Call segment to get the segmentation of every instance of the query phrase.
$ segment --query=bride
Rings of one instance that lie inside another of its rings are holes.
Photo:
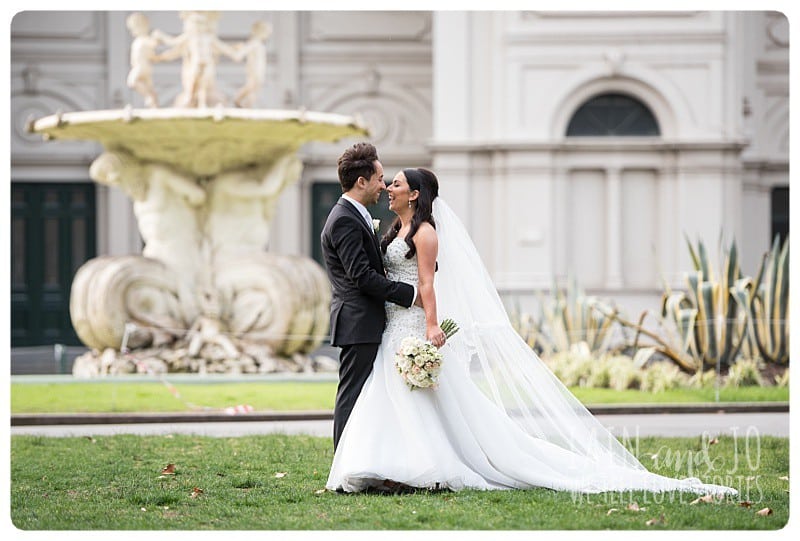
[[[651,473],[569,392],[513,329],[493,284],[460,220],[438,195],[438,180],[431,171],[419,168],[399,171],[388,187],[390,209],[398,215],[381,244],[389,279],[416,284],[424,306],[406,309],[387,302],[387,323],[372,371],[359,396],[336,449],[326,488],[346,492],[403,487],[458,490],[468,488],[487,490],[538,487],[588,493],[629,490],[669,491],[674,490],[702,493],[737,494],[733,488],[704,484],[697,478],[674,479]],[[393,363],[401,341],[411,335],[443,347],[444,360],[437,389],[408,389]],[[438,320],[452,317],[461,329],[447,344]]]

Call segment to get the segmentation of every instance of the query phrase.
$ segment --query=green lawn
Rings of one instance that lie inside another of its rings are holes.
[[[329,410],[333,408],[336,390],[336,381],[296,382],[179,383],[169,386],[159,382],[124,382],[112,381],[50,383],[11,383],[11,412],[16,413],[126,412],[176,412],[197,409],[221,409],[237,405],[250,405],[257,411]],[[690,403],[714,401],[714,389],[682,389],[653,394],[635,390],[617,391],[607,389],[573,388],[573,392],[584,404],[641,403]],[[788,388],[764,387],[721,389],[720,401],[727,402],[789,401]]]
[[[223,438],[172,435],[148,437],[121,435],[90,438],[11,437],[11,518],[15,526],[24,530],[418,530],[708,529],[780,529],[787,523],[789,510],[788,480],[789,464],[788,438],[765,437],[749,442],[722,436],[718,444],[705,446],[699,438],[643,438],[632,449],[648,469],[677,478],[690,473],[711,482],[723,482],[740,489],[740,496],[715,502],[692,504],[695,494],[627,492],[582,496],[542,489],[486,492],[473,491],[428,493],[389,496],[372,494],[342,495],[323,490],[333,453],[329,438],[279,435]],[[169,463],[175,464],[175,475],[161,475],[161,470]],[[774,513],[759,517],[755,511],[769,507]],[[634,502],[644,511],[627,509]],[[648,519],[664,520],[648,526]]]
[[[119,412],[176,412],[197,409],[219,409],[239,405],[250,405],[257,410],[293,411],[298,410],[328,410],[333,408],[336,390],[336,382],[253,382],[231,383],[191,383],[175,384],[169,387],[159,382],[126,383],[122,382],[60,383],[39,384],[23,383],[11,383],[11,413]]]
[[[636,390],[617,391],[612,389],[574,387],[569,389],[585,404],[644,403],[702,403],[715,401],[715,392],[714,388],[700,389],[674,389],[656,393],[644,392]],[[728,388],[720,388],[719,397],[720,402],[789,402],[789,387],[754,387]]]

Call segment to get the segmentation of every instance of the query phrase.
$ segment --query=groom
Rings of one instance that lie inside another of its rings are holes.
[[[410,284],[392,281],[386,278],[377,234],[366,206],[375,204],[384,188],[383,169],[374,146],[363,141],[347,149],[338,159],[338,174],[343,194],[331,211],[321,234],[322,251],[332,288],[331,321],[331,345],[341,347],[339,378],[334,414],[334,450],[337,445],[355,402],[372,368],[382,336],[386,320],[384,303],[388,301],[409,308],[416,299],[416,288]]]

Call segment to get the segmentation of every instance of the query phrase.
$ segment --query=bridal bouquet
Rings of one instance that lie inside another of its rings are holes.
[[[439,374],[441,370],[443,356],[433,344],[415,337],[407,337],[402,340],[400,349],[395,356],[395,366],[405,382],[411,390],[419,388],[437,388]],[[448,339],[456,333],[459,329],[457,325],[453,320],[448,318],[443,321],[440,326]]]

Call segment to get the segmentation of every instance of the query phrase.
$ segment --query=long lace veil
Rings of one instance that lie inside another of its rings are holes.
[[[461,330],[448,341],[444,351],[451,350],[445,358],[465,363],[461,368],[467,371],[471,380],[486,396],[529,434],[598,462],[639,470],[646,470],[639,461],[575,398],[517,333],[512,326],[501,300],[481,259],[463,224],[449,206],[440,197],[434,200],[433,214],[439,239],[438,266],[435,281],[437,296],[437,311],[441,318],[453,318]]]

